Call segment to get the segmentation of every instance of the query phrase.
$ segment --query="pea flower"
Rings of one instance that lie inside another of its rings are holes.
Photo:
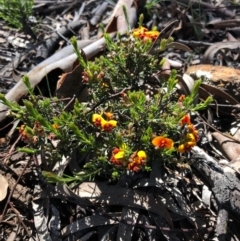
[[[122,150],[118,148],[114,148],[112,152],[112,157],[111,155],[110,161],[111,163],[118,166],[122,166],[124,161],[125,154],[124,150]]]
[[[141,26],[140,27],[134,30],[133,32],[133,36],[139,38],[143,38],[144,37],[144,33],[148,31],[148,29]]]
[[[148,29],[141,26],[133,31],[133,35],[134,37],[142,39],[144,41],[145,41],[149,40],[154,41],[156,40],[160,33],[161,32],[155,31],[157,30],[148,31]]]
[[[117,121],[115,120],[105,121],[107,120],[102,119],[101,124],[102,130],[108,132],[112,131],[114,127],[115,128],[117,124]]]
[[[131,156],[130,160],[131,160],[127,167],[128,170],[131,170],[135,172],[139,171],[142,167],[142,166],[146,164],[147,159],[147,155],[146,155],[145,151],[141,151],[143,150],[136,152]]]
[[[193,124],[189,124],[188,126],[188,130],[190,134],[191,132],[194,136],[197,142],[199,140],[198,131],[199,130],[196,130],[195,126]]]
[[[92,119],[93,122],[95,126],[100,127],[101,125],[101,121],[102,123],[103,117],[101,115],[97,114],[93,114]]]
[[[182,119],[181,120],[181,124],[183,125],[187,124],[191,124],[191,121],[189,115],[184,115]]]
[[[177,149],[178,152],[180,153],[189,152],[194,145],[195,147],[197,139],[196,138],[194,134],[195,133],[187,133],[184,139],[184,143],[180,144]]]
[[[154,145],[156,149],[172,149],[174,145],[174,143],[172,139],[166,138],[162,136],[158,136],[156,137],[152,140],[152,144]]]
[[[152,41],[155,41],[159,35],[160,33],[158,31],[154,30],[150,31],[148,31],[144,33],[144,37],[143,40],[145,41],[149,39]]]
[[[178,152],[180,153],[189,152],[193,146],[194,147],[196,144],[196,142],[192,142],[190,141],[179,145],[177,149]]]

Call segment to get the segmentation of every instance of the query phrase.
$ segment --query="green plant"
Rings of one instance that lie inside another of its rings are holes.
[[[145,5],[145,7],[147,10],[148,11],[149,11],[155,7],[158,3],[162,1],[163,0],[148,0]]]
[[[7,22],[10,26],[21,29],[24,27],[24,23],[26,22],[28,18],[32,13],[32,7],[34,3],[34,0],[0,0],[0,18],[1,18]]]
[[[203,109],[212,101],[211,97],[196,105],[194,103],[201,81],[196,82],[192,92],[189,96],[178,95],[176,86],[177,82],[177,72],[173,70],[168,79],[163,79],[159,73],[159,69],[163,62],[158,56],[150,53],[153,43],[160,34],[156,31],[149,31],[141,25],[138,29],[129,32],[126,37],[119,37],[115,43],[106,33],[107,54],[92,61],[85,61],[77,47],[76,38],[71,39],[80,63],[84,68],[82,75],[82,82],[87,86],[89,93],[88,98],[83,104],[76,101],[72,111],[66,112],[64,103],[56,98],[45,98],[34,94],[27,77],[23,79],[28,89],[30,95],[29,100],[23,100],[24,107],[20,106],[16,103],[12,103],[6,100],[3,95],[0,95],[0,101],[10,108],[10,115],[24,122],[19,131],[23,139],[28,145],[27,152],[39,150],[51,153],[51,157],[48,161],[49,170],[44,170],[43,174],[51,182],[75,183],[100,175],[107,178],[117,179],[127,170],[135,172],[142,171],[151,171],[152,160],[157,160],[166,165],[171,165],[181,163],[187,160],[187,154],[198,141],[198,132],[191,122],[189,113]],[[86,157],[81,167],[82,171],[71,176],[66,174],[60,177],[51,172],[51,166],[64,155],[69,155],[76,151]],[[172,40],[161,40],[159,51],[163,51]],[[51,142],[52,138],[59,141],[57,147],[53,148]],[[178,158],[180,154],[184,158]]]

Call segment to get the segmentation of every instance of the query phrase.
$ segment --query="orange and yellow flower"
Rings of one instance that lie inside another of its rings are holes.
[[[196,142],[193,142],[189,141],[191,142],[187,142],[179,145],[177,149],[178,152],[180,153],[189,152],[193,146],[194,147],[196,144]]]
[[[130,159],[130,162],[127,167],[128,170],[131,170],[135,172],[139,171],[142,167],[143,166],[145,165],[147,160],[147,156],[145,152],[145,151],[140,150],[140,151],[133,153],[133,154]]]
[[[141,26],[140,27],[136,29],[133,31],[133,35],[134,37],[142,39],[143,41],[152,40],[150,41],[155,41],[159,35],[160,33],[160,32],[156,30],[148,31],[148,29]]]
[[[103,117],[101,115],[97,114],[93,114],[92,117],[92,122],[93,122],[95,126],[100,127],[101,125],[101,121],[102,123]]]
[[[172,149],[174,145],[174,144],[173,140],[162,136],[158,136],[156,137],[152,140],[152,144],[154,145],[156,149]]]
[[[195,135],[193,134],[195,133],[187,133],[184,139],[184,142],[178,146],[177,151],[180,153],[189,152],[193,146],[196,146],[197,139]]]
[[[198,130],[196,130],[195,126],[193,124],[189,124],[188,126],[188,130],[190,134],[191,132],[194,136],[197,142],[199,139]]]
[[[109,132],[113,130],[116,126],[117,125],[117,121],[115,120],[108,120],[108,121],[104,119],[101,115],[97,114],[93,114],[92,119],[93,122],[95,126],[100,127],[101,127],[103,131]],[[110,118],[111,113],[109,112],[107,112],[108,118]],[[105,114],[106,116],[106,113]]]
[[[117,121],[115,120],[105,121],[107,120],[102,119],[101,124],[102,130],[108,132],[112,131],[116,126],[117,125]]]
[[[112,157],[111,155],[110,161],[111,163],[118,166],[122,166],[124,162],[125,153],[124,150],[118,148],[114,148],[112,152]]]

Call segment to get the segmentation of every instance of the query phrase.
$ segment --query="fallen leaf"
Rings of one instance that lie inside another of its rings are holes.
[[[4,200],[6,198],[8,187],[8,183],[4,176],[1,174],[0,175],[0,184],[1,182],[0,189],[0,201]]]
[[[238,158],[240,154],[240,144],[231,139],[226,137],[217,132],[213,132],[212,135],[213,136],[216,141],[217,139],[217,144],[216,144],[220,151],[222,151],[227,158],[231,161],[232,160],[234,160]]]

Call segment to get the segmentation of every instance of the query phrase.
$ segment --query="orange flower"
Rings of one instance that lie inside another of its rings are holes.
[[[110,162],[115,165],[121,166],[123,164],[124,158],[124,151],[122,151],[122,150],[118,148],[114,148],[112,152],[112,155],[110,159]]]
[[[191,124],[191,121],[189,115],[185,115],[181,120],[181,124],[183,125],[187,124]]]
[[[113,130],[113,128],[115,128],[117,124],[117,121],[115,120],[105,121],[107,120],[102,119],[101,124],[102,130],[107,131],[105,132],[109,132]]]
[[[158,36],[159,36],[160,32],[156,31],[157,30],[148,31],[148,29],[141,26],[140,27],[134,30],[133,32],[133,36],[141,39],[145,41],[149,39],[152,41],[155,41]]]
[[[133,32],[133,36],[139,38],[143,38],[144,37],[144,33],[148,31],[148,29],[141,26],[140,27],[134,30]]]
[[[160,33],[158,31],[154,30],[150,31],[148,31],[144,33],[144,37],[143,40],[145,41],[149,39],[152,41],[155,41],[159,35]]]
[[[93,114],[92,119],[93,122],[95,126],[100,127],[101,126],[101,122],[104,120],[101,115],[97,114]]]
[[[182,94],[179,98],[178,100],[179,102],[183,102],[184,98],[185,100],[185,95]]]
[[[173,140],[168,138],[166,138],[162,136],[158,136],[156,137],[152,140],[152,144],[154,145],[156,149],[162,149],[164,148],[169,149],[173,148],[174,144]]]
[[[142,151],[135,152],[131,157],[131,162],[128,164],[127,169],[136,172],[140,170],[142,166],[146,164],[147,156],[145,152],[141,150]]]
[[[104,112],[105,116],[106,116],[107,120],[109,120],[113,119],[113,113],[111,112]]]

